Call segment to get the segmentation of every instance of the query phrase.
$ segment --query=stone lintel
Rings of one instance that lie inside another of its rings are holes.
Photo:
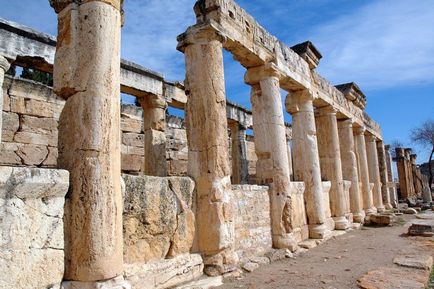
[[[291,49],[295,52],[307,62],[311,70],[316,68],[319,64],[320,60],[322,57],[321,53],[318,50],[313,44],[310,40],[305,42],[301,43],[291,47]]]
[[[349,83],[347,83],[334,86],[338,89],[338,90],[342,92],[347,99],[351,101],[357,106],[363,110],[366,106],[366,97],[357,84],[353,82]]]
[[[247,71],[245,75],[245,82],[250,85],[252,85],[256,84],[265,79],[273,77],[279,79],[281,75],[277,67],[274,63],[268,63],[266,64],[261,66],[250,68]]]
[[[220,41],[222,43],[226,43],[226,36],[222,33],[223,29],[216,21],[210,20],[202,24],[198,24],[188,27],[187,31],[177,37],[178,44],[176,49],[184,53],[186,47],[192,44],[205,44],[211,41],[216,40]]]
[[[112,6],[116,9],[120,11],[122,10],[123,0],[49,0],[50,4],[50,6],[54,9],[56,13],[59,13],[71,4],[81,5],[90,2],[100,2],[105,3]]]

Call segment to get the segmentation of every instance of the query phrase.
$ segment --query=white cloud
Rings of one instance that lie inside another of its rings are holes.
[[[360,84],[362,88],[371,89],[387,88],[394,86],[420,84],[424,83],[429,84],[434,84],[434,1],[430,0],[411,1],[407,0],[385,0],[374,2],[351,13],[332,20],[328,23],[314,29],[312,39],[324,56],[318,71],[334,82],[344,82],[355,81]]]
[[[189,25],[195,24],[195,16],[193,10],[195,0],[178,0],[174,1],[170,0],[127,0],[124,5],[125,13],[125,25],[122,32],[122,56],[127,59],[136,63],[164,74],[167,78],[175,80],[184,79],[184,67],[183,54],[176,50],[177,41],[176,40],[177,35],[183,33]]]

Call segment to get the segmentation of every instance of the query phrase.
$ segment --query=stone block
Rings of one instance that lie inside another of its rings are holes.
[[[3,111],[2,114],[3,121],[2,124],[3,125],[2,128],[3,130],[10,131],[14,133],[18,131],[20,124],[19,118],[18,114],[14,113],[8,112]]]
[[[50,135],[57,138],[58,121],[54,118],[42,117],[37,117],[26,115],[21,116],[21,131],[44,135]],[[56,138],[56,143],[58,142]]]
[[[315,240],[306,240],[304,241],[299,243],[298,245],[303,248],[308,249],[312,249],[318,246],[317,245],[317,244]]]
[[[143,120],[138,119],[134,118],[131,118],[122,114],[121,115],[121,130],[124,132],[129,132],[136,133],[138,134],[143,133]]]
[[[433,257],[429,255],[402,255],[395,257],[393,260],[394,263],[400,266],[412,268],[425,270],[429,270],[430,271],[433,265]]]
[[[244,264],[243,263],[242,267],[245,271],[250,272],[252,272],[259,268],[260,265],[257,263],[252,262],[248,262]]]
[[[396,216],[391,214],[373,214],[369,216],[369,222],[374,225],[387,226],[392,224],[396,222],[397,220]]]
[[[132,289],[131,285],[126,281],[124,280],[122,276],[119,276],[115,278],[110,280],[94,282],[88,282],[70,281],[66,281],[62,283],[62,288],[60,289]]]
[[[53,131],[52,133],[48,134],[43,134],[27,131],[20,131],[15,134],[14,139],[15,142],[24,144],[41,145],[48,146],[57,147],[58,139],[58,135],[57,131]]]
[[[381,267],[377,269],[369,272],[360,278],[358,280],[358,286],[363,289],[395,289],[399,288],[404,289],[424,289],[429,275],[429,271],[406,268]]]
[[[124,276],[131,284],[133,289],[155,289],[170,288],[177,285],[194,280],[202,276],[203,266],[203,262],[201,256],[197,254],[184,254],[171,259],[162,260],[145,264],[141,263],[129,264],[128,263],[124,265],[125,269]],[[196,287],[188,287],[192,289]]]
[[[31,166],[36,166],[40,165],[47,159],[48,155],[48,147],[43,145],[22,144],[24,145],[20,145],[16,153],[21,159],[23,164]]]
[[[412,225],[410,226],[408,230],[408,234],[410,235],[419,236],[417,235],[425,236],[429,236],[433,234],[434,232],[434,220],[414,220],[416,221],[412,221]]]
[[[143,171],[144,163],[144,157],[140,155],[125,154],[121,154],[121,163],[122,171],[131,172],[138,172]]]
[[[11,112],[27,115],[39,117],[45,117],[59,119],[60,114],[62,111],[64,104],[62,103],[51,103],[41,100],[31,99],[27,99],[20,97],[12,96],[10,97],[11,105],[10,103],[11,108]]]
[[[127,145],[125,146],[130,146],[143,148],[144,146],[144,136],[143,134],[131,133],[123,133],[122,136],[122,144]]]
[[[417,214],[418,212],[416,209],[412,208],[408,208],[404,210],[404,213],[407,214]]]
[[[5,167],[0,167],[0,232],[0,272],[0,288],[58,288],[64,273],[64,246],[63,223],[64,197],[67,192],[69,184],[69,175],[67,171],[31,168]]]

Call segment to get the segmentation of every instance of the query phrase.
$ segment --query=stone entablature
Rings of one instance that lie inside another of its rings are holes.
[[[366,125],[369,132],[381,139],[381,132],[378,126],[370,119],[366,120],[362,110],[351,101],[347,100],[343,94],[327,81],[311,70],[308,63],[301,57],[282,42],[268,32],[249,14],[232,0],[201,0],[196,2],[195,9],[197,24],[189,28],[186,33],[180,35],[178,49],[185,45],[186,35],[194,30],[203,30],[207,29],[214,30],[225,39],[223,47],[232,53],[234,57],[246,68],[256,67],[271,62],[275,63],[280,74],[280,88],[290,91],[308,89],[319,99],[315,102],[324,102],[337,108],[345,117],[354,119],[359,125]]]

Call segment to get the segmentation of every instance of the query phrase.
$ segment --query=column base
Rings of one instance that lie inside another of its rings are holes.
[[[278,249],[288,249],[292,252],[293,252],[298,248],[298,244],[293,235],[294,234],[288,234],[284,235],[274,235],[272,236],[273,248]]]
[[[384,211],[386,210],[384,205],[380,205],[382,206],[377,206],[376,208],[378,213],[386,212]]]
[[[387,203],[385,205],[385,209],[388,210],[394,209],[393,208],[393,206],[391,204]]]
[[[349,228],[350,227],[350,223],[349,223],[348,219],[343,216],[340,217],[333,217],[334,222],[336,231],[337,230],[345,230]]]
[[[103,281],[87,282],[75,281],[66,281],[62,282],[61,289],[132,289],[131,285],[128,282],[124,280],[123,276],[119,276],[117,277],[109,280]]]
[[[374,207],[372,207],[368,209],[365,209],[365,217],[373,214],[377,213],[377,209]]]
[[[353,213],[353,222],[363,224],[365,219],[366,215],[364,211],[361,212]]]
[[[312,225],[309,225],[309,237],[312,239],[325,239],[331,237],[331,231],[326,224],[316,224]]]

